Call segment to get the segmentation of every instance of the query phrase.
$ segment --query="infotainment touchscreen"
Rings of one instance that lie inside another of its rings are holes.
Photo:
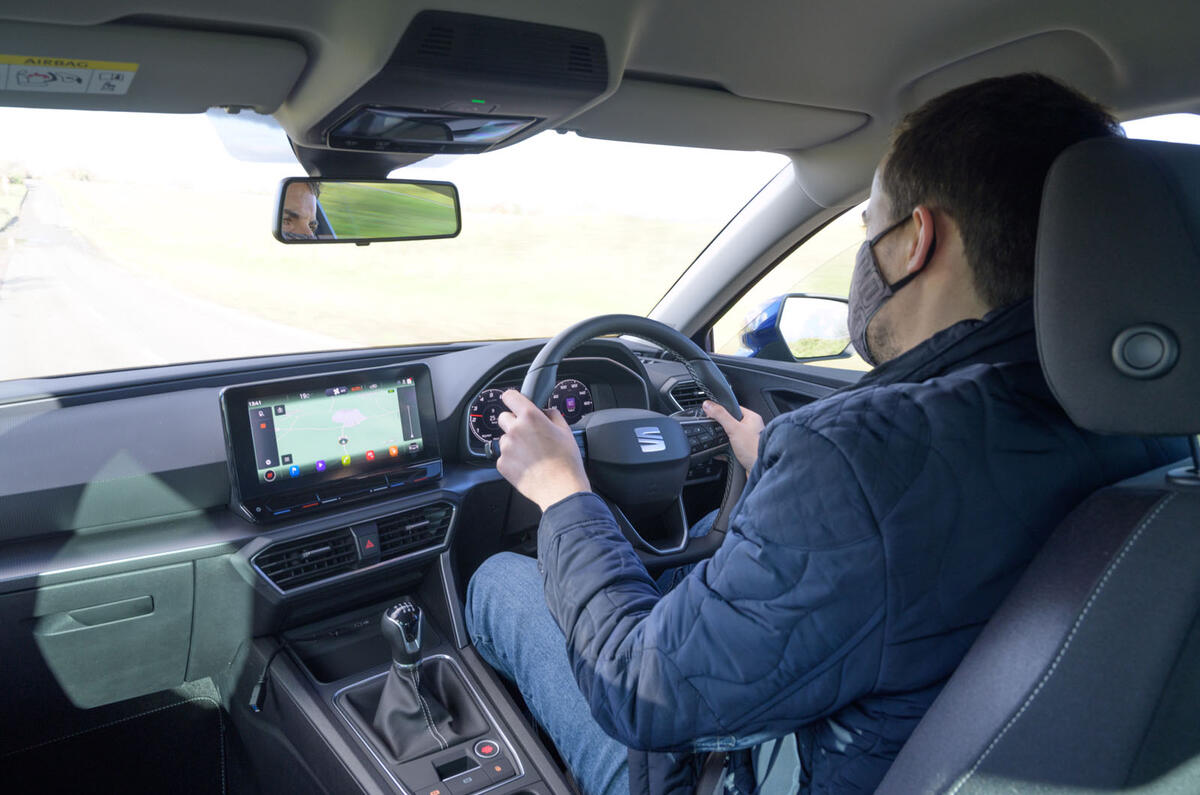
[[[247,401],[257,477],[263,483],[328,472],[360,464],[410,458],[421,453],[423,445],[422,432],[415,380],[411,375],[395,380],[336,385],[320,390],[300,391],[251,399]]]
[[[391,489],[416,487],[441,474],[432,391],[428,369],[422,364],[259,383],[228,388],[220,395],[231,471],[236,487],[234,505],[255,522],[280,519],[336,503],[362,499]]]

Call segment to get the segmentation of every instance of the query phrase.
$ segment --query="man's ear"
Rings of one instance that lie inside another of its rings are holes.
[[[928,265],[934,254],[936,243],[936,233],[934,223],[934,214],[927,205],[918,205],[913,211],[912,215],[915,234],[911,240],[905,265],[905,275],[913,274],[922,270]]]

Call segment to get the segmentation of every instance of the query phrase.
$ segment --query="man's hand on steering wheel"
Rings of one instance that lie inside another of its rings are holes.
[[[748,471],[752,468],[758,457],[759,438],[765,426],[761,416],[743,406],[741,408],[742,418],[739,422],[722,405],[707,399],[703,404],[705,415],[719,423],[729,439],[731,448],[739,463]]]
[[[542,410],[517,390],[509,389],[500,396],[509,410],[499,415],[498,424],[504,433],[499,440],[500,456],[497,462],[497,470],[516,490],[539,506],[544,511],[550,506],[575,493],[590,491],[590,486],[578,448],[570,428],[557,409]]]
[[[504,392],[501,399],[510,410],[499,417],[503,435],[489,444],[490,453],[498,457],[498,472],[524,495],[544,509],[580,491],[596,491],[612,508],[622,531],[631,542],[653,555],[672,555],[674,560],[702,559],[720,545],[746,481],[746,472],[735,455],[729,455],[729,440],[713,420],[684,412],[677,416],[630,406],[603,407],[583,416],[572,430],[557,413],[548,415],[540,407],[547,404],[559,377],[559,366],[571,352],[588,341],[614,334],[630,335],[660,346],[683,365],[688,375],[737,421],[743,414],[726,377],[702,348],[681,332],[656,320],[630,315],[604,315],[577,322],[547,342],[531,363],[519,391]],[[715,458],[726,458],[726,482],[720,510],[706,542],[689,540],[685,522],[679,522],[683,490],[694,467],[707,466]],[[653,540],[647,540],[634,526],[645,521],[653,528]]]

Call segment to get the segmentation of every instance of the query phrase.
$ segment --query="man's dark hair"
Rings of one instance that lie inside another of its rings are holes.
[[[1118,122],[1105,108],[1076,91],[1042,74],[1028,73],[979,81],[936,97],[906,116],[896,128],[881,180],[891,202],[894,220],[902,217],[921,204],[942,210],[957,222],[978,294],[992,309],[1007,305],[1032,295],[1036,230],[1044,180],[1052,161],[1068,146],[1084,139],[1123,134]]]

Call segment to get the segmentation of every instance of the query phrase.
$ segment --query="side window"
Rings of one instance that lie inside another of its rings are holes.
[[[719,354],[779,359],[793,358],[824,366],[858,370],[871,369],[848,345],[848,335],[844,327],[844,310],[838,322],[830,324],[830,310],[839,309],[829,302],[787,300],[785,312],[784,296],[799,294],[847,298],[856,254],[864,238],[861,216],[865,202],[843,213],[805,241],[777,264],[714,323],[713,330],[715,352]],[[773,350],[762,343],[772,323],[776,326],[811,329],[805,333],[785,333],[787,352]],[[842,336],[847,344],[843,351]]]

